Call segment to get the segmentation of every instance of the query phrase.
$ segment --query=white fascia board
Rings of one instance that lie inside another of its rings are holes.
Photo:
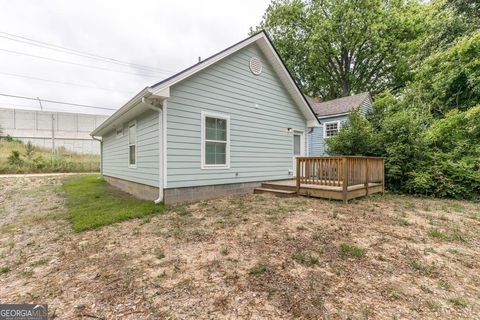
[[[170,96],[170,92],[169,88],[165,88],[157,93],[158,94],[153,94],[153,90],[149,87],[146,87],[131,99],[123,106],[115,112],[108,118],[99,126],[90,133],[90,136],[100,136],[110,129],[115,121],[116,120],[139,104],[143,100],[141,99],[147,98],[153,95],[163,98],[167,98]]]

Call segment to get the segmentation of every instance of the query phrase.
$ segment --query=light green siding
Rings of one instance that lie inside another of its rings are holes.
[[[116,132],[112,131],[103,137],[103,147],[102,162],[103,175],[109,176],[157,187],[159,186],[159,141],[158,112],[152,111],[147,111],[135,119],[137,124],[137,163],[136,168],[129,167],[128,160],[128,123],[123,124],[123,135],[117,136]]]
[[[293,134],[287,132],[287,127],[307,132],[306,121],[272,68],[257,46],[252,44],[171,87],[167,110],[167,188],[248,182],[292,178],[288,171],[293,169]],[[230,169],[201,169],[201,115],[202,111],[221,113],[230,116]],[[252,56],[257,56],[262,60],[263,70],[259,76],[252,75],[249,68],[249,61]]]

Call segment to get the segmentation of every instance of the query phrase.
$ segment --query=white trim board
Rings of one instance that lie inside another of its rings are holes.
[[[138,158],[138,127],[137,122],[138,121],[134,120],[128,123],[128,128],[127,132],[128,136],[127,138],[128,144],[127,143],[128,153],[128,158],[127,162],[129,168],[137,168]],[[130,161],[130,147],[132,144],[130,140],[130,129],[133,125],[135,128],[135,143],[132,145],[135,145],[135,164],[131,164]]]
[[[201,170],[222,169],[230,169],[230,115],[220,113],[205,111],[201,111]],[[206,154],[205,147],[206,140],[205,135],[205,122],[207,117],[222,119],[226,120],[226,164],[218,165],[209,165],[205,163],[205,158]]]
[[[331,138],[333,136],[327,137],[326,134],[326,125],[329,124],[333,123],[337,123],[337,134],[340,131],[341,127],[341,122],[340,120],[336,120],[334,121],[322,122],[323,128],[323,140]]]

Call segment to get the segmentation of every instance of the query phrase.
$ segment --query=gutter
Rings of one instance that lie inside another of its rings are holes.
[[[99,141],[100,143],[100,174],[103,178],[103,140],[102,138],[98,138],[94,136],[91,136],[93,140]]]
[[[150,109],[158,112],[159,116],[158,119],[159,125],[159,182],[159,193],[158,198],[153,202],[156,204],[162,203],[164,198],[163,185],[163,161],[162,157],[163,141],[163,124],[162,126],[163,120],[163,111],[161,107],[156,106],[152,104],[143,96],[140,101]]]

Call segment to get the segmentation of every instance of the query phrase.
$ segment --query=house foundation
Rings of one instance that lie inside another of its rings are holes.
[[[241,183],[227,184],[203,186],[164,189],[164,203],[167,204],[190,202],[213,199],[231,195],[241,195],[251,193],[253,193],[253,190],[261,185],[261,182],[251,182],[247,183]]]
[[[241,183],[201,186],[164,189],[164,203],[168,205],[179,203],[186,203],[213,199],[231,195],[241,195],[251,193],[262,184],[260,182],[250,182],[246,183]],[[104,179],[111,185],[140,199],[153,201],[159,198],[159,188],[138,183],[110,176],[103,176]]]
[[[134,182],[114,177],[104,175],[103,177],[108,183],[116,188],[121,190],[134,196],[139,199],[145,200],[149,200],[153,201],[158,199],[159,193],[159,188],[157,187],[147,185]]]

